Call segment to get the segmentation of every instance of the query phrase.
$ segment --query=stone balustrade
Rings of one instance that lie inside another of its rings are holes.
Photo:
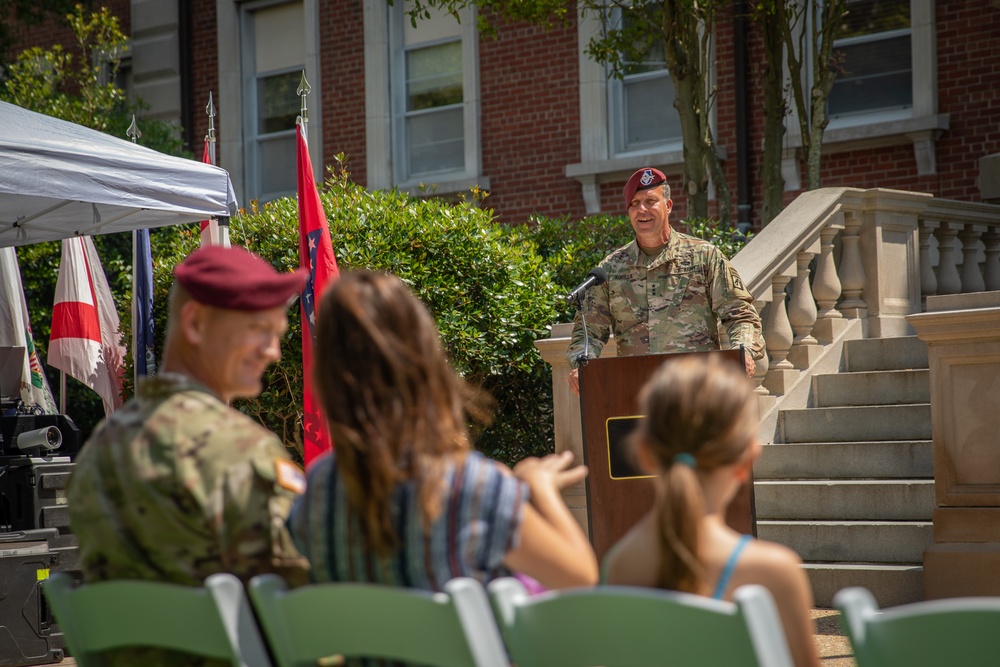
[[[921,312],[927,296],[1000,290],[1000,206],[937,199],[928,194],[879,189],[825,188],[801,194],[732,259],[760,310],[769,356],[758,363],[754,380],[761,405],[761,441],[766,443],[780,441],[776,425],[778,408],[806,407],[808,400],[812,374],[838,371],[843,342],[849,338],[913,335],[907,316]],[[551,338],[536,343],[553,370],[556,451],[571,449],[582,457],[579,403],[566,384],[569,369],[563,357],[569,343],[570,325],[555,325]],[[585,492],[582,485],[563,494],[579,520],[586,527]],[[613,342],[602,355],[614,354]]]

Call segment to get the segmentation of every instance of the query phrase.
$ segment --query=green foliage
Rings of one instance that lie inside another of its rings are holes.
[[[492,212],[479,207],[476,201],[449,203],[438,198],[417,199],[395,191],[370,192],[350,182],[342,168],[327,181],[321,193],[340,269],[365,268],[393,273],[407,283],[434,315],[453,365],[468,381],[491,392],[496,404],[495,424],[477,434],[477,445],[485,454],[508,462],[552,450],[551,388],[548,370],[533,344],[554,320],[559,292],[532,243],[511,243],[512,235],[492,219]],[[265,393],[255,400],[241,401],[238,406],[277,432],[290,447],[300,451],[301,388],[302,382],[299,311],[291,309],[289,335],[282,348],[283,359],[267,373]],[[297,266],[298,230],[296,200],[286,197],[232,218],[232,240],[267,258],[280,270]]]
[[[6,64],[8,54],[14,46],[16,32],[19,27],[35,26],[47,19],[64,15],[73,9],[74,0],[0,0],[0,65]]]
[[[74,12],[65,17],[76,39],[71,53],[61,44],[46,50],[36,47],[26,50],[6,69],[0,90],[0,99],[25,108],[73,122],[123,138],[134,114],[143,108],[141,101],[128,101],[123,90],[114,83],[121,55],[127,44],[127,38],[121,31],[118,20],[105,8],[88,15],[78,3]],[[34,336],[41,358],[46,359],[55,289],[61,254],[61,242],[53,242],[20,247],[17,251]],[[95,236],[94,240],[122,321],[122,341],[131,341],[132,242],[130,233]],[[66,412],[73,418],[86,436],[103,416],[102,400],[96,393],[74,379],[67,376]],[[143,134],[138,143],[164,152],[181,155],[181,145],[174,127],[161,121],[143,121],[140,125]],[[154,258],[165,247],[176,247],[176,241],[162,242],[184,233],[174,227],[151,232]],[[58,397],[59,371],[46,366],[47,375],[54,392]],[[131,392],[131,354],[128,350],[125,383],[126,394]],[[162,338],[163,314],[159,313],[157,334]],[[60,3],[45,2],[38,5],[55,6]],[[6,6],[0,1],[0,11]]]
[[[737,230],[714,219],[698,218],[690,218],[681,223],[689,235],[709,241],[719,249],[727,258],[731,258],[753,237],[753,233],[741,234]]]

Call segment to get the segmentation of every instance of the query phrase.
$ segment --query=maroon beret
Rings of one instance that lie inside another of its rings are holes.
[[[302,290],[308,273],[306,269],[300,268],[293,272],[279,273],[267,261],[239,247],[206,246],[195,251],[174,269],[174,277],[198,303],[220,308],[244,311],[259,311],[287,305],[293,296]]]
[[[662,184],[666,181],[666,177],[660,170],[653,168],[642,168],[635,172],[628,180],[624,188],[624,195],[627,208],[637,191],[645,190]]]

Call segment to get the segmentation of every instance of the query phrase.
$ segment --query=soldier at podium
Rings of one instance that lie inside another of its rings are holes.
[[[572,370],[568,379],[574,392],[579,393],[578,366],[585,349],[587,358],[597,358],[612,332],[615,336],[619,356],[713,350],[720,349],[719,326],[726,330],[732,348],[745,347],[747,373],[752,377],[758,360],[764,357],[765,349],[760,318],[753,304],[753,299],[734,267],[713,244],[672,230],[669,223],[672,202],[665,174],[654,168],[644,168],[634,172],[625,185],[624,196],[635,240],[611,253],[600,264],[607,274],[607,280],[589,290],[575,318],[572,341],[566,355]],[[583,319],[589,335],[584,334]]]

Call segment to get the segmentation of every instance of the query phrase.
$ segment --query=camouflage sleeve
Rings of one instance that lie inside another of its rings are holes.
[[[612,327],[612,320],[609,304],[609,292],[607,282],[589,290],[584,300],[582,309],[578,309],[574,317],[574,325],[571,342],[566,354],[567,362],[571,368],[578,368],[578,358],[587,350],[587,359],[594,359],[599,357],[604,346],[608,341]],[[589,339],[585,340],[583,322],[585,317]]]
[[[222,485],[220,537],[223,561],[227,569],[246,581],[257,574],[272,572],[281,575],[291,588],[308,582],[309,564],[296,548],[286,526],[286,521],[296,497],[304,490],[305,484],[302,470],[280,452],[280,444],[249,453],[247,460],[231,466],[226,472]]]
[[[714,249],[713,256],[710,262],[709,270],[712,298],[712,307],[720,324],[726,330],[733,349],[742,344],[755,361],[762,358],[766,352],[760,317],[753,303],[753,299],[736,270],[718,249]]]

